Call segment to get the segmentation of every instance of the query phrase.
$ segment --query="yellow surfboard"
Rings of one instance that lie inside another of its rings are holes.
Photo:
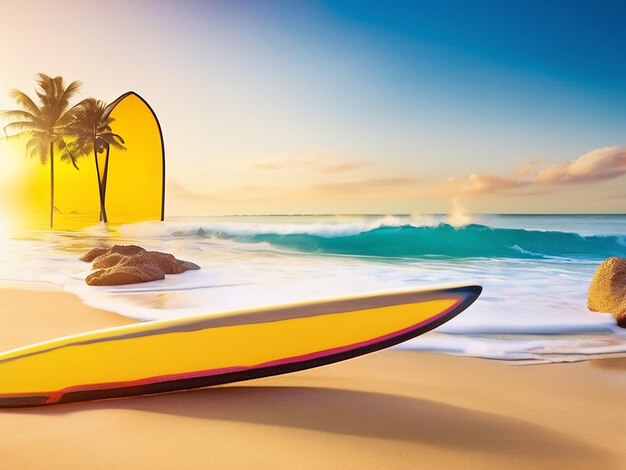
[[[0,354],[0,407],[36,406],[173,391],[220,384],[292,372],[341,361],[395,345],[433,329],[457,315],[475,301],[482,289],[476,285],[459,286],[351,297],[135,324],[74,335],[20,348]]]

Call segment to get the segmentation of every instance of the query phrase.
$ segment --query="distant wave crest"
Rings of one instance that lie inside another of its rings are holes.
[[[255,224],[207,223],[199,224],[155,224],[145,223],[124,226],[120,229],[124,235],[199,237],[226,239],[244,243],[268,243],[278,248],[298,251],[361,256],[398,257],[438,257],[461,258],[467,257],[540,259],[553,257],[566,258],[604,258],[610,256],[626,256],[626,237],[615,235],[599,235],[585,236],[575,233],[568,232],[497,228],[474,224],[457,227],[444,223],[425,225],[398,224],[393,220],[374,223],[276,224],[259,223]]]

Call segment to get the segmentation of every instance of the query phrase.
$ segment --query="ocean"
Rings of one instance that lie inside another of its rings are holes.
[[[148,222],[111,227],[97,226],[78,232],[30,232],[18,239],[0,238],[0,283],[49,281],[79,296],[85,303],[144,321],[353,294],[462,283],[480,283],[485,290],[477,302],[456,318],[429,333],[398,346],[400,348],[501,360],[516,364],[578,361],[591,358],[626,354],[626,329],[618,328],[612,316],[588,311],[586,303],[587,290],[594,272],[602,260],[610,256],[626,256],[626,215],[479,215],[469,216],[425,215],[292,215],[284,216],[181,217],[159,222]],[[83,282],[91,267],[77,259],[83,252],[100,243],[137,243],[149,249],[165,251],[201,265],[202,271],[192,271],[150,283],[115,287],[89,287]]]

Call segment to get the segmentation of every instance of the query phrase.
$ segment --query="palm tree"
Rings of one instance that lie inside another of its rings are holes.
[[[72,96],[76,94],[81,85],[80,81],[73,81],[66,86],[63,78],[59,76],[53,77],[43,74],[38,74],[36,80],[38,87],[36,93],[39,100],[39,105],[26,94],[18,90],[12,90],[10,94],[22,108],[16,110],[1,112],[2,117],[12,121],[4,127],[5,135],[19,136],[28,134],[29,138],[26,147],[31,157],[38,156],[42,164],[50,161],[50,228],[53,228],[54,202],[54,161],[55,145],[65,151],[67,147],[64,137],[66,136],[66,129],[74,120],[74,108],[70,108],[69,103]],[[72,164],[77,168],[75,158],[70,154],[69,158]]]
[[[104,178],[100,178],[100,172],[98,155],[106,151],[108,155],[110,147],[125,150],[123,137],[114,133],[111,126],[114,120],[107,114],[107,104],[91,97],[80,102],[75,108],[73,121],[66,129],[67,134],[72,138],[68,152],[63,158],[73,160],[78,157],[93,154],[96,170],[100,200],[101,221],[108,222],[105,205],[105,184],[107,159],[105,163]]]

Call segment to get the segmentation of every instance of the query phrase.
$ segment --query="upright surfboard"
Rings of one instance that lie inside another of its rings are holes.
[[[109,148],[99,156],[99,175],[105,198],[105,204],[109,222],[116,224],[164,219],[165,191],[165,149],[161,126],[153,109],[140,95],[131,91],[120,96],[105,109],[104,117],[112,118],[112,129],[124,139],[124,149]]]
[[[456,316],[474,302],[481,292],[480,285],[459,286],[352,297],[135,324],[65,337],[17,349],[0,354],[0,407],[34,406],[164,392],[221,384],[297,371],[340,361],[392,346],[429,331]]]

